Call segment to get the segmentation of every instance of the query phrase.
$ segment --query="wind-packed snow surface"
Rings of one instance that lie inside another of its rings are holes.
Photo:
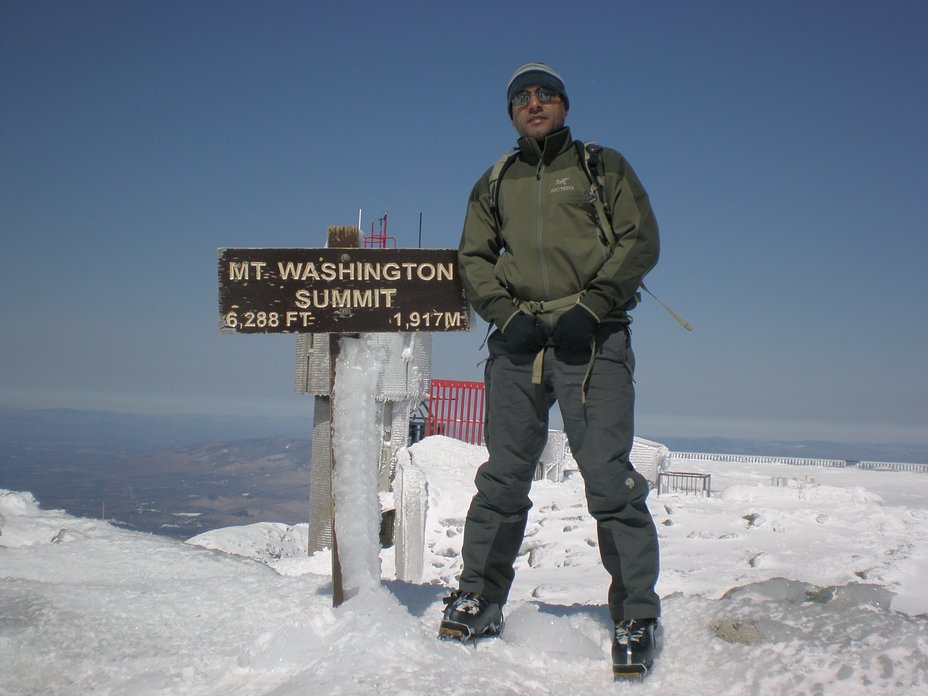
[[[662,696],[705,694],[928,694],[928,474],[710,462],[686,468],[712,474],[712,497],[670,493],[648,500],[661,536],[664,645],[653,672],[643,684],[613,683],[609,661],[610,627],[605,601],[607,578],[599,563],[594,524],[586,513],[581,479],[574,474],[561,483],[535,482],[532,511],[501,638],[469,647],[435,640],[443,596],[458,572],[463,519],[485,449],[434,436],[409,449],[411,460],[427,474],[428,496],[424,581],[419,585],[395,581],[392,548],[380,553],[382,582],[362,587],[339,608],[332,609],[329,553],[305,557],[307,529],[270,523],[215,531],[182,543],[40,508],[28,493],[0,492],[0,693],[9,696],[25,694],[263,694],[313,696],[341,694],[658,694]],[[368,531],[338,537],[342,547],[364,559]]]

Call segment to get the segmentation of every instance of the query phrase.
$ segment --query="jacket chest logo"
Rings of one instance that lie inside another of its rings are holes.
[[[571,177],[567,177],[559,178],[555,178],[554,185],[548,193],[552,194],[569,191],[574,191],[575,187],[569,183]]]

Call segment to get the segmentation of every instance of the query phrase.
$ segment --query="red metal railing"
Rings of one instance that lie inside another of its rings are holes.
[[[387,213],[384,213],[383,217],[379,218],[380,228],[378,232],[374,232],[374,222],[371,223],[371,231],[369,235],[364,235],[362,242],[363,247],[368,248],[388,248],[388,243],[395,249],[397,246],[395,238],[387,235]]]
[[[428,413],[425,430],[425,436],[441,434],[473,444],[482,444],[485,415],[485,403],[484,384],[480,382],[432,379],[428,404]]]

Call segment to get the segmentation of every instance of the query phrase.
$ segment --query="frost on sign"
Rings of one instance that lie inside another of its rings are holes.
[[[218,257],[220,331],[227,333],[312,333],[411,332],[421,331],[440,332],[470,330],[471,319],[457,267],[457,251],[449,249],[321,249],[219,248]]]

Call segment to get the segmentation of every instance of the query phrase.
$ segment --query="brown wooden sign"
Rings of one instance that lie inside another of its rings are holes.
[[[457,251],[449,249],[245,248],[219,248],[218,253],[219,300],[219,330],[226,333],[334,333],[416,331],[441,332],[470,330],[470,315],[457,269]]]

